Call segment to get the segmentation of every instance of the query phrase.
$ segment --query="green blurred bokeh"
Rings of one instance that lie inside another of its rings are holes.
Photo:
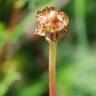
[[[63,11],[68,14],[70,21],[68,26],[69,30],[69,34],[65,37],[67,38],[63,38],[58,42],[57,63],[57,96],[96,96],[96,49],[95,51],[96,45],[96,1],[94,0],[0,0],[0,96],[48,96],[49,91],[48,84],[48,44],[45,39],[38,36],[34,36],[35,16],[37,11],[48,6],[54,6],[60,10]],[[10,39],[9,38],[10,35]]]

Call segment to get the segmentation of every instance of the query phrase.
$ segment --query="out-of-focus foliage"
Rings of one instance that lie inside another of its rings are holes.
[[[1,49],[5,42],[7,37],[7,34],[5,34],[6,30],[5,31],[5,26],[2,24],[0,24],[0,49]]]
[[[37,11],[47,6],[51,6],[53,5],[65,12],[69,15],[70,20],[69,29],[70,34],[69,32],[67,39],[63,39],[58,42],[57,63],[57,96],[96,96],[96,58],[95,60],[96,54],[96,11],[95,13],[96,1],[94,0],[17,0],[19,1],[13,0],[0,0],[0,92],[0,96],[48,96],[48,44],[40,38],[38,37],[30,36],[34,31],[33,26],[35,26],[35,15]],[[8,44],[7,47],[3,47],[7,44]],[[16,16],[16,17],[12,16],[12,14]],[[28,38],[28,36],[33,38]],[[3,62],[2,64],[1,62],[2,60]],[[17,22],[16,20],[17,17]],[[11,35],[9,34],[12,33]],[[8,52],[5,51],[7,50]]]
[[[25,20],[21,20],[21,22],[17,25],[15,27],[13,32],[12,30],[13,35],[12,33],[12,37],[10,41],[13,43],[17,41],[15,40],[19,40],[17,39],[20,38],[21,35],[26,31],[27,31],[30,26],[34,26],[33,25],[35,18],[35,17],[37,10],[39,10],[44,7],[48,6],[48,4],[51,4],[51,0],[48,0],[44,1],[46,0],[41,0],[41,2],[38,1],[40,0],[18,0],[16,3],[16,4],[17,5],[13,4],[13,8],[14,6],[14,5],[18,7],[19,5],[19,9],[20,8],[27,4],[28,3],[30,7],[31,5],[29,12],[25,18],[23,19]],[[2,41],[0,39],[0,43],[2,43],[2,46],[5,42],[4,43],[5,39],[3,42],[3,38]],[[5,37],[7,32],[8,35],[7,31],[5,34],[4,32],[2,33]],[[9,1],[6,2],[5,0],[5,3],[2,4],[5,4]],[[1,17],[2,18],[3,18],[2,14],[3,14],[2,12]],[[12,0],[11,1],[9,0],[11,3]],[[13,2],[15,3],[15,1]],[[7,23],[6,21],[5,23]],[[0,31],[2,31],[1,29]],[[26,13],[26,10],[25,11]]]

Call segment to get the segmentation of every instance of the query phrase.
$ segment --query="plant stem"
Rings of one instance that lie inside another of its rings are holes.
[[[86,27],[86,7],[87,1],[85,0],[74,0],[74,4],[75,18],[75,25],[77,37],[78,42],[77,42],[79,46],[81,46],[86,47],[88,42],[87,41]]]
[[[56,47],[57,49],[57,43],[49,43],[49,96],[56,96],[56,50],[57,52]]]

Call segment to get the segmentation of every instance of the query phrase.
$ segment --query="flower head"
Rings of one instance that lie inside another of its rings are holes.
[[[60,38],[61,38],[63,34],[67,31],[66,26],[68,25],[69,19],[67,15],[63,12],[58,11],[58,10],[53,7],[48,8],[47,6],[46,8],[41,11],[38,11],[36,17],[36,31],[35,29],[36,34],[37,34],[41,36],[45,36],[49,43],[50,42],[55,42]]]

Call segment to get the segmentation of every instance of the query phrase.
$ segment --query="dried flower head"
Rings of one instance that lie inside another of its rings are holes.
[[[67,15],[63,12],[61,12],[53,7],[48,8],[47,6],[46,8],[41,11],[38,11],[36,17],[36,28],[35,33],[41,36],[45,36],[48,42],[54,42],[58,41],[58,39],[62,37],[67,31],[66,25],[67,27],[69,20],[69,19]]]

